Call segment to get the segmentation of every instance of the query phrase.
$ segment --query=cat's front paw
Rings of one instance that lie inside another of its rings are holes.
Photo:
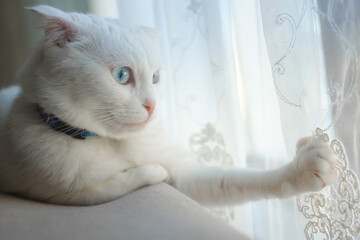
[[[292,189],[296,194],[298,193],[318,191],[326,186],[331,184],[335,181],[337,176],[335,168],[337,163],[331,150],[327,143],[320,139],[308,137],[300,139],[297,145],[297,152],[294,161],[289,166],[289,176]]]
[[[138,172],[136,173],[140,176],[139,177],[143,178],[145,182],[150,185],[162,182],[166,180],[169,176],[168,172],[162,165],[154,163],[155,164],[146,164],[138,167]]]

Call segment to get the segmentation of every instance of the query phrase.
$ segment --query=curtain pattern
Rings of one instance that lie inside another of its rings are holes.
[[[330,142],[329,136],[325,132],[320,129],[317,129],[315,136],[329,143],[339,165],[337,169],[338,177],[335,184],[319,193],[315,193],[305,194],[297,198],[297,202],[298,210],[309,220],[304,230],[306,239],[315,239],[315,237],[322,237],[322,239],[357,239],[360,235],[360,194],[359,181],[357,175],[353,170],[349,169],[347,156],[343,145],[339,140],[335,139]]]

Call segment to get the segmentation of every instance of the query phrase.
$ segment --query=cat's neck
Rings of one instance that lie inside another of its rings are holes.
[[[50,127],[55,131],[57,131],[68,135],[73,138],[77,139],[84,140],[90,137],[94,137],[98,135],[85,129],[78,128],[71,125],[63,121],[53,114],[49,113],[46,113],[42,107],[38,104],[35,104],[35,107],[38,113],[39,113],[39,117]]]

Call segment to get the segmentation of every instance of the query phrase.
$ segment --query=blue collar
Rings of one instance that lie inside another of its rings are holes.
[[[84,140],[88,137],[96,136],[95,134],[90,132],[85,129],[81,129],[74,127],[73,127],[62,121],[54,115],[45,113],[43,108],[38,105],[40,104],[36,104],[36,108],[40,115],[43,120],[53,129],[68,135],[76,139]]]

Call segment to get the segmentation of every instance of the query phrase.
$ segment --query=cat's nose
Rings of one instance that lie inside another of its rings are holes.
[[[151,101],[146,101],[143,105],[143,106],[147,111],[149,115],[150,116],[151,116],[155,108],[155,104],[156,106],[155,102]]]

